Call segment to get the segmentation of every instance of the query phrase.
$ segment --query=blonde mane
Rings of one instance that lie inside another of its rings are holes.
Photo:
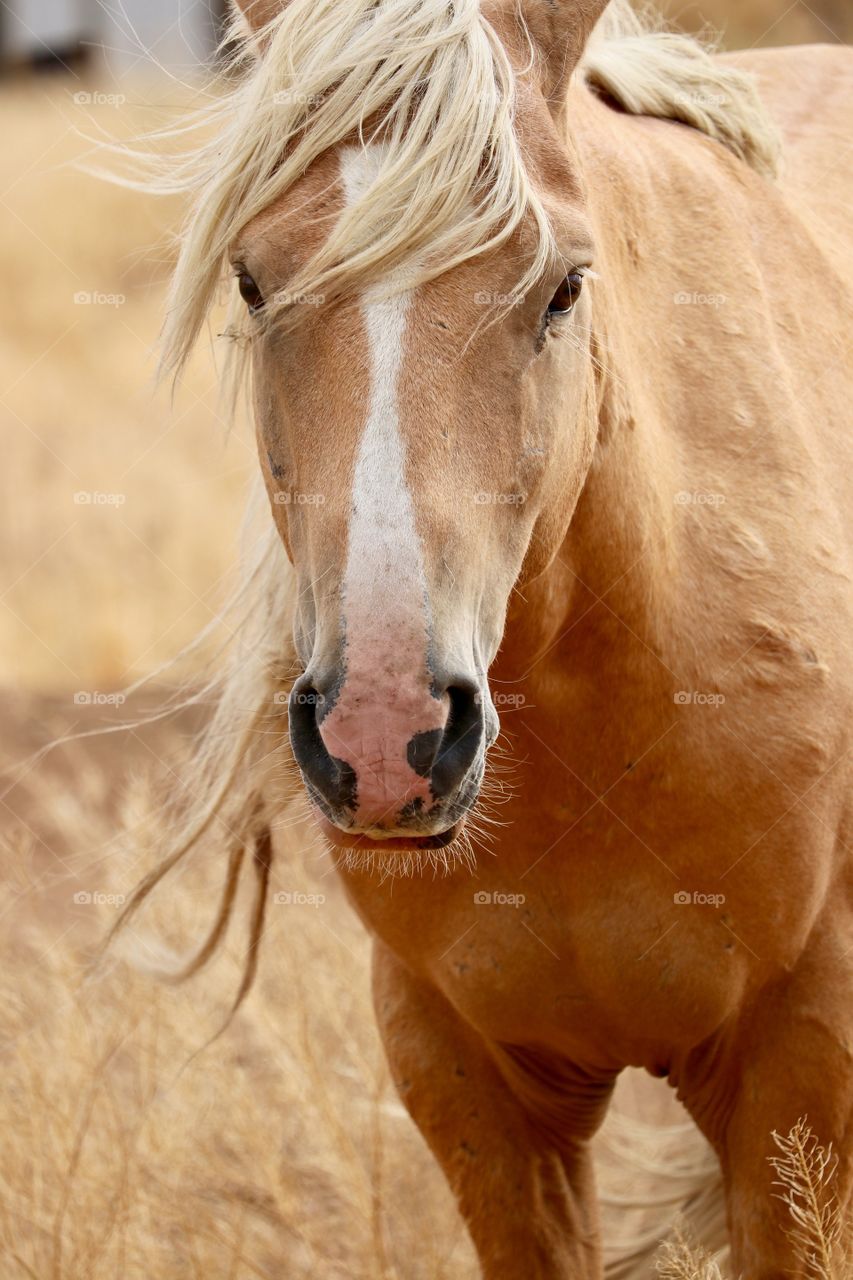
[[[405,265],[412,287],[506,241],[529,213],[539,233],[534,259],[519,285],[522,291],[539,277],[550,261],[554,244],[544,208],[528,180],[513,123],[515,76],[505,50],[480,11],[479,0],[410,0],[376,4],[373,0],[291,0],[248,44],[263,46],[249,73],[200,122],[214,131],[169,186],[196,193],[174,277],[164,341],[166,366],[179,369],[194,343],[227,265],[229,247],[238,231],[287,192],[319,156],[343,142],[382,141],[382,161],[368,190],[330,226],[324,246],[264,309],[267,324],[293,308],[295,299],[319,295],[329,303]],[[247,36],[239,21],[230,35],[246,48]]]
[[[515,289],[522,295],[550,265],[555,249],[547,215],[527,175],[513,120],[516,73],[477,0],[394,0],[290,0],[259,34],[250,34],[238,17],[228,34],[234,84],[187,124],[167,135],[184,142],[200,131],[204,140],[159,170],[149,188],[193,195],[172,284],[163,339],[163,364],[167,370],[180,370],[198,336],[229,267],[229,250],[237,233],[287,192],[319,156],[345,141],[383,141],[383,160],[369,189],[331,225],[326,243],[265,309],[267,323],[294,310],[307,295],[331,302],[405,266],[412,287],[506,242],[528,216],[538,232],[533,260]],[[679,120],[714,138],[759,170],[774,172],[778,150],[775,134],[748,75],[714,58],[706,45],[693,37],[659,29],[649,14],[639,15],[628,0],[613,0],[595,29],[577,75],[630,113]],[[233,306],[231,326],[239,331],[241,310]]]
[[[605,94],[630,114],[677,120],[716,140],[758,171],[774,177],[779,164],[780,140],[750,76],[739,69],[714,57],[714,45],[683,33],[661,29],[659,17],[649,10],[639,13],[629,0],[612,0],[595,29],[582,61],[581,72],[587,84]]]
[[[532,214],[539,243],[518,290],[533,284],[555,252],[548,219],[526,173],[513,121],[516,74],[476,0],[394,0],[293,0],[260,32],[252,35],[236,20],[226,39],[236,48],[233,85],[192,121],[161,136],[184,143],[202,135],[180,161],[156,162],[144,189],[193,194],[193,202],[173,279],[164,334],[164,367],[179,371],[204,325],[229,265],[229,248],[238,231],[285,193],[317,157],[345,140],[381,139],[384,145],[377,179],[330,230],[329,238],[270,310],[287,314],[293,297],[320,293],[330,300],[407,264],[413,285],[502,243]],[[193,972],[209,957],[228,923],[242,847],[269,848],[265,830],[285,797],[281,788],[269,804],[287,757],[286,691],[298,668],[291,647],[292,573],[259,486],[253,506],[262,527],[241,570],[242,585],[225,617],[230,655],[217,657],[217,674],[193,700],[215,701],[214,719],[186,765],[161,865],[142,882],[124,912],[123,921],[201,839],[228,856],[228,872],[221,905],[207,942],[185,972]],[[657,29],[625,0],[613,0],[594,32],[577,76],[631,112],[681,120],[716,139],[757,169],[771,172],[778,146],[749,76],[715,60],[702,42]],[[263,921],[262,900],[253,920],[250,953],[253,957]],[[265,893],[268,856],[255,859]],[[233,324],[242,311],[232,282]],[[133,152],[133,164],[151,159]]]

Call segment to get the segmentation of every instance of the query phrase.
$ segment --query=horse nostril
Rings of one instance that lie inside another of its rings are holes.
[[[480,754],[484,737],[484,718],[481,692],[476,684],[466,682],[448,686],[445,691],[450,701],[450,711],[447,723],[434,752],[430,773],[431,789],[438,800],[457,790]]]
[[[410,740],[407,747],[407,761],[413,771],[423,778],[429,778],[440,749],[444,731],[439,728],[417,732]]]
[[[351,764],[330,755],[320,734],[318,714],[326,699],[316,688],[303,678],[294,685],[288,701],[288,710],[291,747],[297,763],[314,798],[320,798],[335,808],[351,808],[355,806],[356,786],[356,774]]]

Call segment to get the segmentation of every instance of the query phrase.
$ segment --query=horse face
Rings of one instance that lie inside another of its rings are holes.
[[[528,142],[560,249],[560,263],[522,298],[513,289],[531,256],[532,228],[522,226],[509,242],[412,289],[404,276],[379,279],[358,297],[327,305],[323,296],[298,299],[298,323],[258,334],[252,354],[259,452],[273,513],[299,581],[295,644],[304,669],[289,699],[291,743],[308,791],[333,842],[435,848],[451,843],[480,789],[487,751],[499,729],[486,674],[499,647],[512,586],[543,571],[562,542],[591,458],[596,418],[589,346],[590,288],[582,278],[592,252],[581,204],[543,100],[524,104]],[[244,230],[232,253],[244,296],[256,315],[308,255],[316,252],[343,209],[369,185],[380,158],[372,147],[343,147],[323,156],[285,196]]]

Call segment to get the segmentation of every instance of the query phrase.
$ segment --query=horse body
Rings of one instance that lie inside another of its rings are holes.
[[[258,70],[226,141],[210,153],[210,178],[179,267],[173,310],[178,362],[196,334],[227,252],[247,303],[260,457],[276,525],[297,577],[289,740],[351,901],[376,939],[375,1006],[396,1085],[454,1188],[488,1280],[599,1276],[601,1259],[589,1147],[621,1070],[633,1064],[670,1080],[721,1158],[736,1273],[763,1280],[804,1273],[772,1190],[772,1135],[804,1116],[840,1156],[835,1185],[845,1206],[851,1193],[853,935],[849,799],[851,513],[849,398],[850,247],[840,146],[853,101],[850,59],[829,49],[756,55],[719,63],[661,37],[656,74],[638,91],[644,39],[632,33],[595,95],[574,75],[603,4],[524,0],[525,31],[510,3],[439,2],[246,4],[259,47]],[[281,560],[269,559],[277,583],[263,599],[258,659],[244,646],[232,688],[246,702],[244,667],[258,661],[257,710],[239,740],[272,818],[280,806],[264,734],[288,615],[279,607]],[[500,711],[515,770],[493,843],[470,876],[458,852],[496,731]],[[753,70],[784,134],[783,176],[772,182],[749,88],[729,67]],[[305,101],[276,116],[269,99],[301,73]],[[287,333],[275,325],[282,288],[302,311]],[[203,811],[196,833],[208,831],[228,781]],[[682,103],[666,77],[683,73]]]
[[[595,1128],[618,1070],[631,1064],[670,1078],[731,1174],[730,1207],[736,1268],[748,1276],[780,1276],[792,1260],[771,1188],[770,1135],[807,1114],[824,1139],[849,1152],[851,1091],[849,991],[853,968],[849,835],[851,455],[846,389],[851,279],[844,279],[842,173],[833,161],[833,131],[851,102],[830,88],[850,64],[832,51],[756,57],[768,86],[788,84],[784,63],[796,62],[802,102],[784,90],[792,136],[784,183],[775,190],[714,144],[671,124],[618,115],[580,89],[568,109],[607,286],[595,294],[603,434],[567,536],[551,567],[516,594],[491,681],[521,713],[505,715],[519,774],[492,857],[481,858],[475,877],[374,881],[345,872],[351,898],[380,941],[377,1004],[401,1092],[463,1197],[482,1198],[467,1211],[488,1274],[592,1275],[589,1207],[581,1229],[565,1225],[586,1178],[570,1168],[560,1212],[542,1208],[554,1170],[542,1153],[564,1157]],[[531,1268],[535,1238],[580,1234],[581,1255]],[[496,1180],[513,1189],[505,1240],[497,1225]],[[448,1056],[437,1063],[437,1024],[446,1024]],[[481,1061],[472,1068],[471,1027],[482,1040]],[[508,1108],[519,1115],[501,1136],[499,1116]],[[534,1127],[519,1149],[518,1124]]]

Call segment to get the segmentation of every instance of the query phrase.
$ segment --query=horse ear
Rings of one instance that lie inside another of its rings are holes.
[[[567,87],[570,76],[580,61],[593,29],[611,0],[523,0],[522,10],[527,27],[542,60],[544,88],[549,99],[560,97]]]
[[[283,6],[283,0],[232,0],[232,3],[247,25],[255,33],[263,27],[280,12]]]

